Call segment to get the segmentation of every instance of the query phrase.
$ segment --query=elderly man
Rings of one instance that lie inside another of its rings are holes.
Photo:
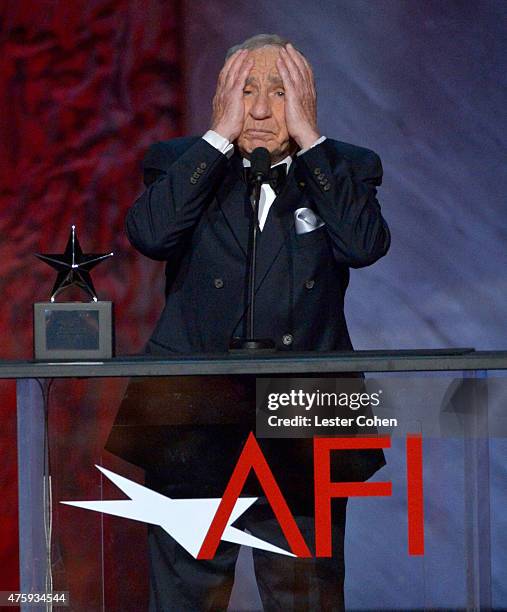
[[[151,146],[144,160],[146,190],[128,213],[127,230],[130,241],[143,255],[167,262],[166,305],[147,347],[150,354],[215,353],[227,350],[232,337],[246,337],[248,245],[252,216],[251,193],[245,171],[254,148],[263,147],[269,151],[274,172],[262,186],[258,213],[259,235],[258,239],[255,329],[258,337],[273,338],[279,352],[352,350],[343,310],[345,292],[349,281],[349,269],[370,265],[385,254],[391,240],[376,197],[376,188],[381,182],[382,170],[379,158],[372,151],[322,136],[317,126],[315,89],[312,69],[303,55],[289,42],[274,35],[258,35],[230,50],[218,79],[210,130],[201,137],[176,139]],[[264,610],[343,610],[343,542],[346,500],[336,500],[333,534],[334,556],[330,559],[295,559],[254,550],[254,563]],[[156,527],[150,530],[151,610],[225,610],[232,585],[237,546],[222,547],[213,561],[196,561]],[[295,490],[290,505],[310,546],[312,542],[311,511],[305,491],[312,489],[312,465],[286,478]],[[204,452],[213,462],[215,455],[234,454],[229,442],[215,429],[197,440],[194,466],[188,446],[181,451],[184,468],[200,472]],[[384,463],[381,453],[357,454],[346,470],[349,480],[367,479]],[[188,485],[189,475],[179,478],[177,467],[157,488],[174,496],[204,496],[203,490],[193,492]],[[248,528],[255,534],[283,547],[285,543],[261,503],[256,524]],[[205,495],[222,496],[223,482],[216,488],[206,490]]]

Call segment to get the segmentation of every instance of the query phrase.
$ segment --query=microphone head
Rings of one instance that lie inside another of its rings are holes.
[[[271,166],[271,159],[269,151],[263,147],[258,147],[253,150],[250,156],[252,178],[257,181],[263,181],[268,178]]]

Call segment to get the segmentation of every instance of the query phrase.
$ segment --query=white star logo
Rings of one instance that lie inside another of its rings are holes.
[[[196,559],[222,498],[172,499],[97,465],[96,467],[131,499],[127,500],[89,501],[62,501],[61,503],[103,513],[140,521],[160,526],[190,554]],[[221,539],[225,541],[260,549],[279,554],[295,557],[293,554],[232,526],[232,525],[258,498],[251,497],[247,498],[238,498],[226,526]]]

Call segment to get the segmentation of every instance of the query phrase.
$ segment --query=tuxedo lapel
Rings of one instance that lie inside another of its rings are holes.
[[[294,175],[294,162],[290,168],[284,185],[281,192],[275,199],[270,209],[262,232],[258,233],[256,288],[256,292],[260,287],[280,253],[283,245],[289,238],[294,225],[294,214],[300,194]],[[247,258],[248,252],[250,225],[252,218],[252,209],[249,193],[244,178],[242,162],[239,156],[233,155],[230,161],[231,169],[217,194],[218,203],[227,224],[242,254]]]
[[[294,176],[294,162],[289,171],[284,187],[271,206],[262,232],[260,234],[257,255],[257,272],[256,291],[258,291],[280,253],[285,242],[290,240],[290,236],[294,223],[294,211],[297,207],[299,191]]]
[[[252,217],[252,209],[246,184],[243,177],[243,168],[241,159],[238,155],[233,155],[229,162],[231,167],[223,184],[217,194],[217,201],[226,222],[239,248],[247,258],[249,235],[250,224]]]

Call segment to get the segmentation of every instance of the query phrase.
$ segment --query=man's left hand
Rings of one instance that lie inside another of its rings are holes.
[[[316,95],[313,73],[308,61],[289,43],[285,48],[280,49],[280,56],[277,60],[277,66],[284,85],[285,95],[285,115],[287,127],[290,136],[294,139],[301,149],[309,148],[320,136],[317,126]]]

